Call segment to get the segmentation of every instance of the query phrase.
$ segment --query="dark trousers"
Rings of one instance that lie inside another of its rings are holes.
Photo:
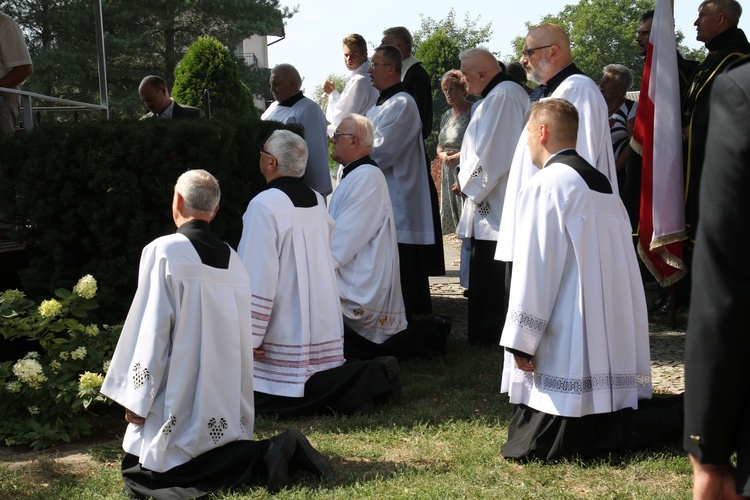
[[[418,245],[398,243],[398,247],[400,263],[400,275],[402,292],[407,320],[411,321],[413,315],[432,314],[432,308],[429,285],[429,254],[432,248],[428,245]]]
[[[507,305],[505,289],[505,271],[506,263],[494,259],[497,241],[489,241],[472,238],[469,277],[470,289],[468,304],[468,336],[470,344],[479,345],[498,345],[507,310]]]

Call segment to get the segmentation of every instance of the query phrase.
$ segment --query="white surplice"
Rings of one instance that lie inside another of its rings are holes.
[[[251,200],[243,217],[243,230],[238,252],[249,274],[252,293],[252,330],[253,346],[265,350],[265,357],[254,362],[254,385],[256,391],[280,396],[303,397],[306,382],[314,373],[343,365],[343,326],[341,309],[330,244],[334,223],[326,210],[323,198],[316,192],[318,205],[307,208],[297,208],[283,191],[271,187]]]
[[[383,105],[373,106],[366,114],[373,124],[374,136],[373,150],[370,155],[385,175],[392,203],[398,242],[403,244],[430,245],[435,244],[435,239],[428,183],[433,181],[428,178],[422,133],[422,124],[415,101],[407,92],[401,91],[390,97]]]
[[[382,343],[394,334],[406,329],[407,323],[401,288],[398,251],[392,206],[384,175],[376,166],[362,163],[345,176],[331,197],[329,211],[335,221],[332,248],[345,324],[364,337],[375,343]]]
[[[319,105],[307,97],[303,97],[291,106],[283,106],[276,102],[272,103],[266,111],[262,114],[261,119],[267,121],[273,120],[286,124],[297,124],[304,127],[304,138],[308,147],[308,159],[303,182],[309,187],[317,191],[325,197],[332,192],[331,174],[328,164],[328,151],[327,124],[325,116]]]
[[[140,264],[138,287],[101,391],[116,402],[146,419],[143,425],[128,424],[123,443],[123,450],[139,457],[142,467],[159,472],[164,472],[212,449],[237,440],[250,440],[253,436],[253,362],[249,303],[251,295],[248,276],[236,253],[232,251],[228,270],[204,266],[191,241],[179,233],[159,238],[144,248]]]
[[[466,196],[460,220],[456,232],[460,237],[494,241],[497,237],[509,173],[514,149],[528,116],[529,98],[525,90],[515,82],[501,81],[482,99],[475,104],[461,147],[461,162],[458,179],[461,190]]]
[[[339,93],[336,89],[329,94],[326,110],[326,118],[330,124],[328,126],[328,134],[331,138],[340,123],[348,114],[356,114],[365,115],[370,108],[376,104],[379,93],[372,85],[370,77],[367,72],[369,68],[369,61],[365,60],[360,66],[350,73],[343,91]]]
[[[562,98],[572,103],[577,109],[579,116],[579,124],[576,149],[583,158],[610,179],[613,191],[617,193],[617,176],[609,127],[609,117],[607,105],[596,83],[585,75],[576,74],[564,79],[549,97],[554,98]],[[507,194],[504,203],[495,258],[507,262],[514,261],[514,226],[516,218],[516,200],[518,194],[526,183],[539,170],[532,163],[527,143],[528,139],[528,130],[525,126],[516,146],[510,173],[508,177]]]
[[[631,237],[631,229],[627,214],[617,194],[606,194],[592,191],[575,169],[553,161],[531,179],[519,195],[516,222],[516,248],[508,312],[500,344],[533,355],[535,372],[525,372],[518,369],[511,354],[506,351],[501,390],[509,393],[511,403],[525,405],[548,414],[572,417],[616,411],[623,408],[638,408],[638,400],[651,397],[650,355],[645,297]]]

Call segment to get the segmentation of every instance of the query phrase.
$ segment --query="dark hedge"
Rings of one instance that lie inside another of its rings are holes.
[[[15,219],[18,226],[12,237],[27,243],[28,267],[20,270],[22,286],[29,297],[49,297],[56,288],[71,288],[84,274],[92,274],[99,282],[100,320],[115,323],[123,320],[135,291],[140,254],[143,247],[156,237],[174,232],[171,210],[174,182],[183,171],[196,168],[206,169],[219,179],[222,190],[221,207],[212,225],[215,232],[236,249],[241,235],[243,214],[250,199],[266,185],[259,171],[258,146],[281,124],[248,118],[235,121],[174,121],[157,120],[84,124],[63,124],[44,127],[12,138],[0,137],[0,196],[7,200],[15,198]]]

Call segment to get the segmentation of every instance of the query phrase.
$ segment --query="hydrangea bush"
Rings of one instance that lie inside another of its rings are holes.
[[[120,328],[87,323],[88,311],[99,307],[94,299],[97,292],[97,281],[90,275],[85,275],[73,288],[72,292],[61,288],[55,292],[56,298],[42,301],[38,306],[19,290],[8,290],[0,295],[0,333],[8,340],[15,342],[31,341],[35,347],[21,359],[0,363],[0,438],[6,445],[27,444],[36,449],[62,441],[67,441],[90,432],[89,416],[94,414],[96,404],[111,403],[99,391],[119,336]]]

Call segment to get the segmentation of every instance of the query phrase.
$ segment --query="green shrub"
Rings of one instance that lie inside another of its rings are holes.
[[[81,275],[90,273],[96,276],[100,287],[98,319],[113,324],[122,323],[135,291],[138,265],[143,246],[157,237],[174,232],[171,210],[174,183],[180,174],[188,169],[205,168],[219,179],[222,189],[221,209],[211,226],[219,236],[236,248],[241,234],[243,214],[251,198],[264,187],[265,182],[259,171],[257,147],[277,128],[300,129],[257,119],[247,118],[233,121],[213,120],[189,121],[158,120],[56,125],[44,127],[12,138],[0,137],[0,168],[8,182],[0,182],[0,197],[15,200],[16,241],[26,242],[29,265],[20,272],[23,289],[32,298],[43,297],[48,291],[67,286]]]
[[[0,438],[6,445],[27,444],[36,449],[62,441],[66,442],[90,431],[90,425],[85,417],[92,403],[110,403],[99,391],[120,334],[120,327],[100,326],[94,323],[85,323],[89,311],[99,307],[93,299],[97,290],[97,282],[88,274],[79,280],[72,293],[62,288],[55,292],[57,298],[42,301],[38,306],[18,290],[8,290],[0,296],[0,331],[5,341],[16,342],[33,341],[40,350],[27,353],[24,358],[0,363],[0,391],[3,403],[0,407]]]
[[[222,43],[210,36],[200,36],[189,48],[175,70],[175,80],[172,91],[172,95],[176,101],[201,108],[204,88],[210,91],[212,115],[216,117],[238,117],[259,116],[253,103],[251,92],[242,82],[240,78],[237,61]]]

